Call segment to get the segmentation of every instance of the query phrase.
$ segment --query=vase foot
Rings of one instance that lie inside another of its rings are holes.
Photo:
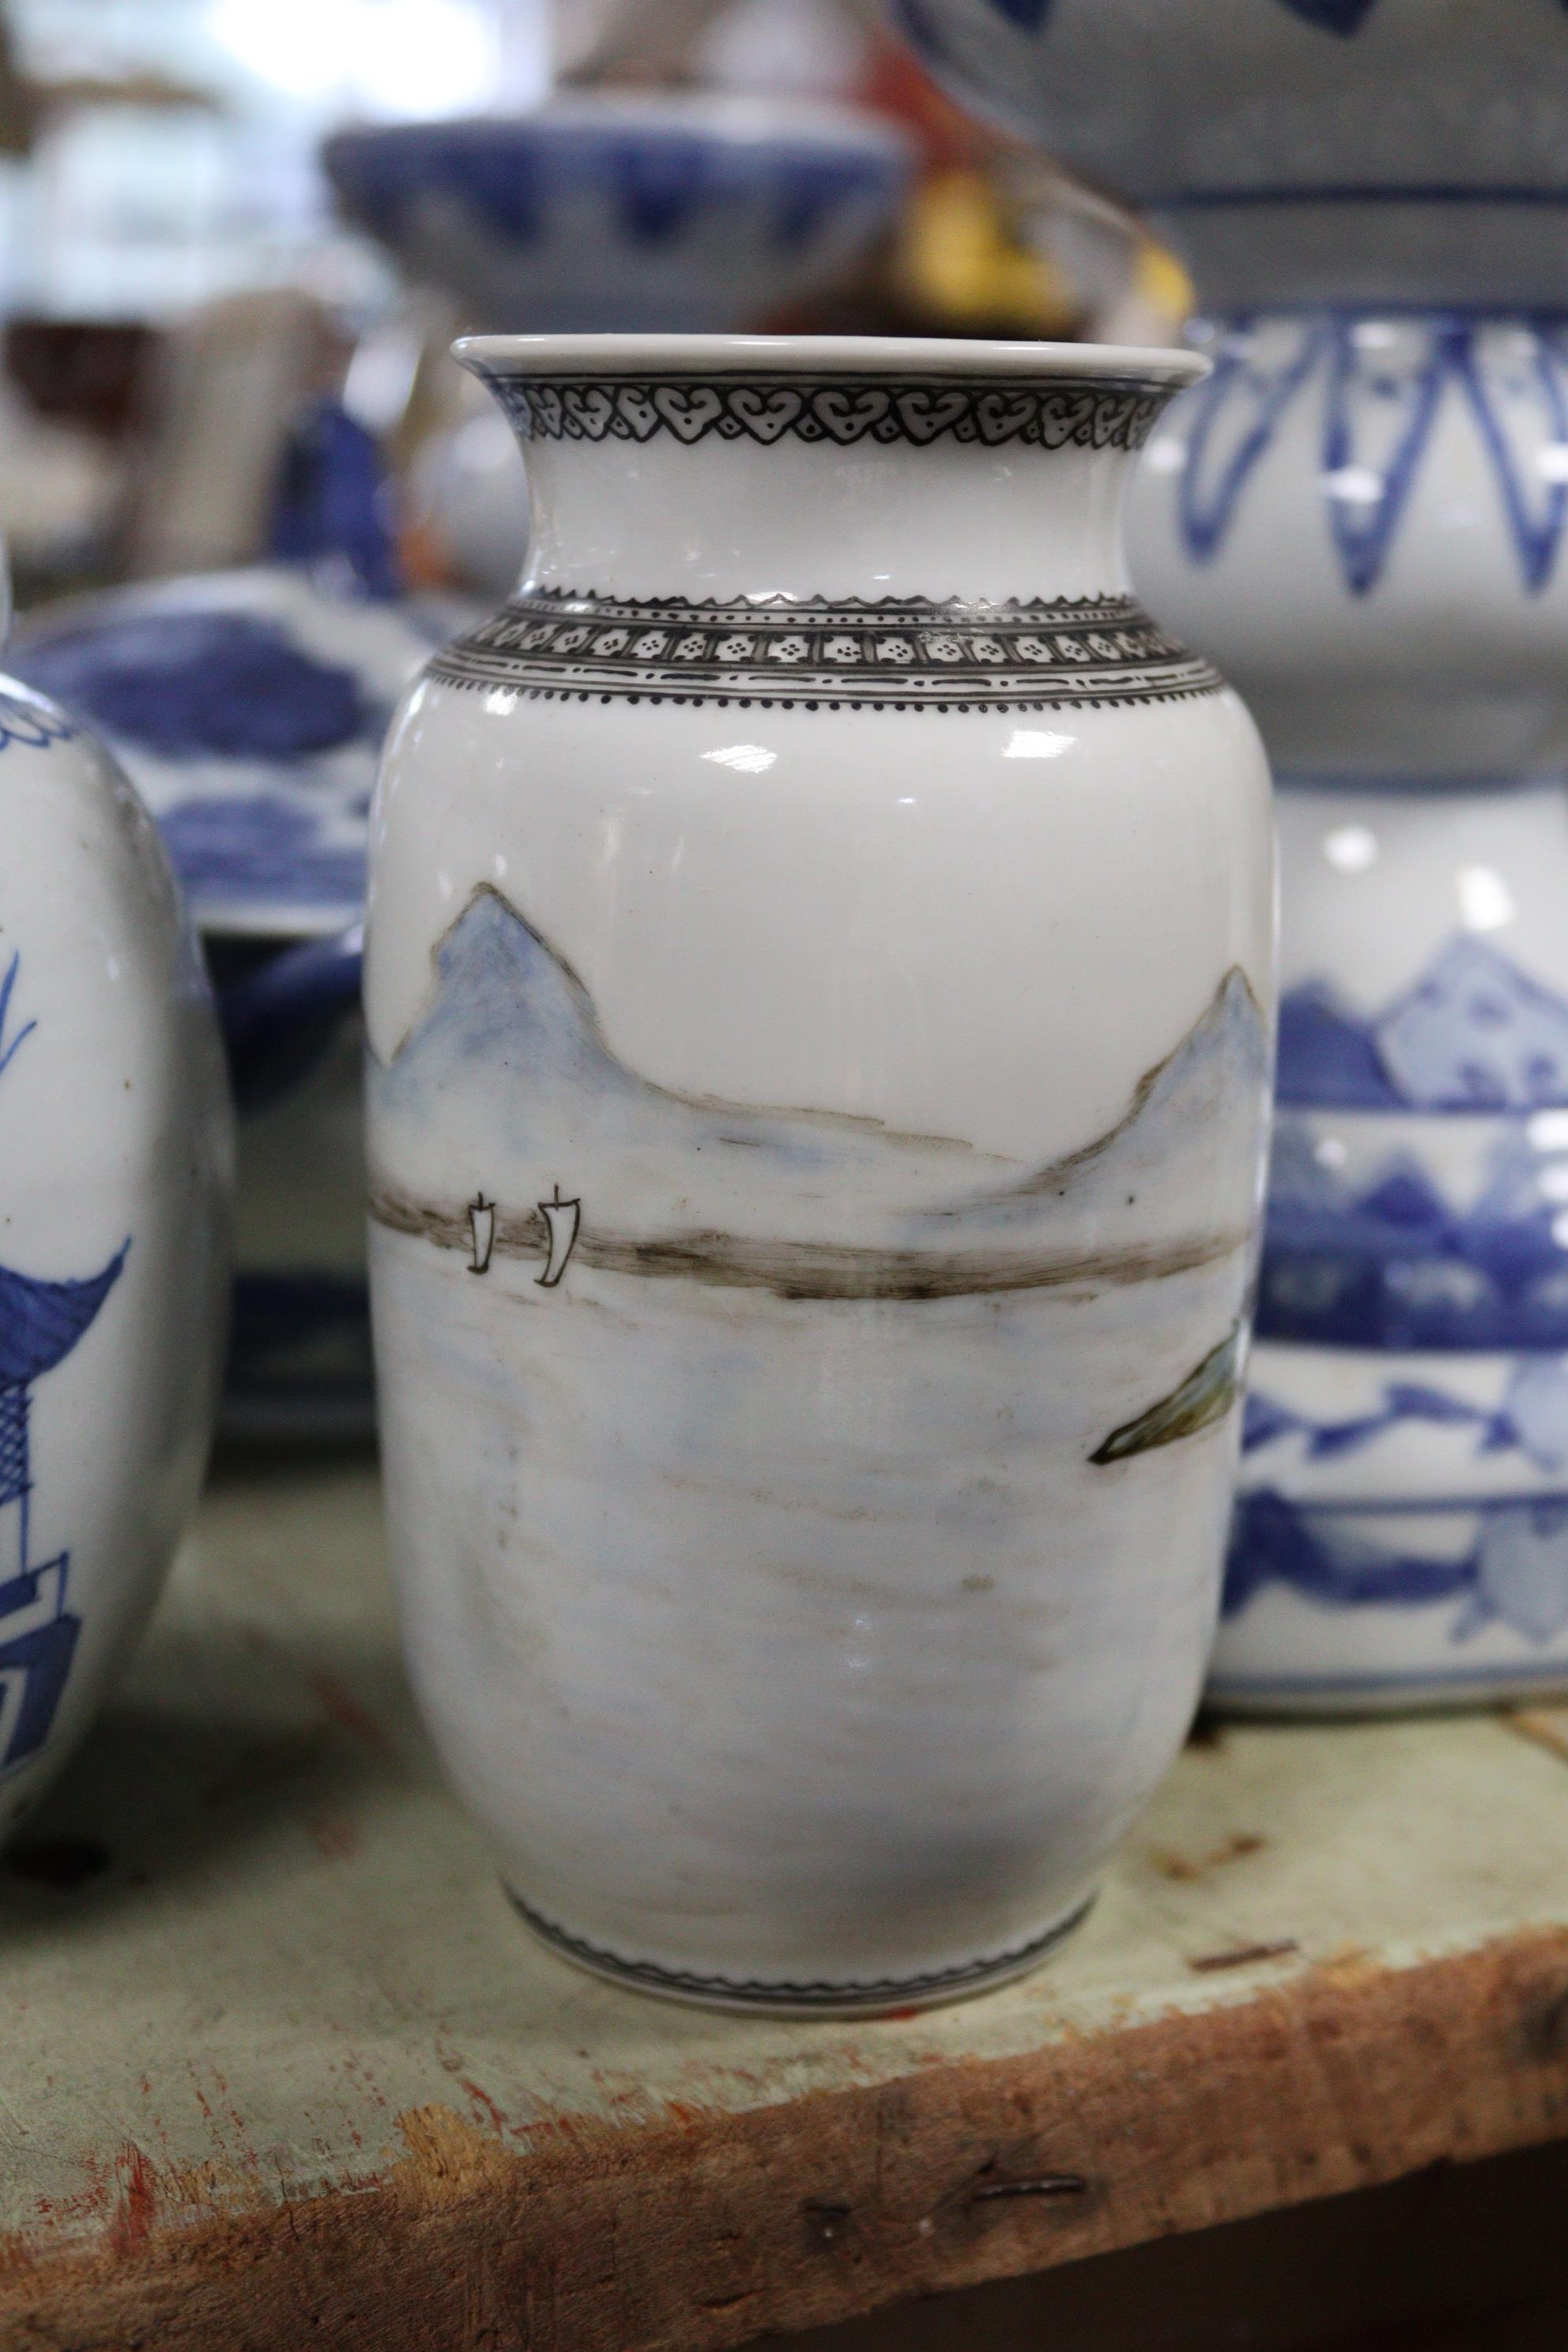
[[[525,1924],[553,1953],[601,1979],[672,2000],[731,2011],[766,2011],[773,2015],[824,2018],[878,2015],[933,2007],[977,1996],[1024,1975],[1043,1961],[1085,1918],[1095,1899],[1094,1892],[1022,1946],[936,1971],[867,1981],[737,1979],[627,1958],[587,1942],[536,1911],[510,1887],[504,1890]]]

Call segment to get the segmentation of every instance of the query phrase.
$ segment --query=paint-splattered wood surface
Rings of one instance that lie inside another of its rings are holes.
[[[935,2015],[836,2026],[705,2016],[597,1986],[534,1947],[502,1900],[480,1843],[443,1792],[403,1685],[384,1577],[373,1476],[358,1467],[220,1481],[121,1698],[0,1882],[0,2345],[32,2351],[151,2346],[173,2352],[707,2352],[935,2288],[1010,2273],[1568,2132],[1568,1719],[1482,1716],[1379,1726],[1230,1729],[1188,1748],[1079,1937],[1030,1982]]]

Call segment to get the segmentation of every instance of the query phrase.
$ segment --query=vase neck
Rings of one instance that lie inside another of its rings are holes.
[[[639,376],[542,377],[479,368],[517,428],[529,476],[532,534],[525,588],[535,592],[728,600],[751,596],[938,597],[992,604],[1037,595],[1086,596],[1126,590],[1120,510],[1132,456],[1173,386],[1144,376],[1054,378],[1048,367],[964,376],[951,364],[941,377],[842,371],[815,376],[802,367]]]

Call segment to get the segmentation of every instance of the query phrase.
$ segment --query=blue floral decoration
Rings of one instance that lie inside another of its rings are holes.
[[[176,805],[161,818],[161,830],[183,885],[192,896],[214,900],[275,898],[305,906],[326,907],[358,902],[363,891],[365,853],[363,843],[350,845],[325,839],[310,809],[265,794],[197,797]]]
[[[31,639],[16,664],[25,680],[89,718],[106,731],[173,762],[220,758],[300,764],[354,743],[378,740],[387,713],[367,698],[353,669],[314,658],[274,621],[247,613],[180,611],[80,625]],[[0,716],[11,727],[9,707]]]
[[[55,742],[71,740],[79,731],[64,713],[43,704],[0,691],[0,751],[15,743],[27,748],[43,749]]]

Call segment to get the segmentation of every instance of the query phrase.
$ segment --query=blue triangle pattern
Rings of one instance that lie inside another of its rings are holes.
[[[1367,593],[1380,579],[1400,522],[1416,484],[1445,384],[1447,331],[1441,323],[1426,330],[1430,339],[1423,360],[1403,382],[1385,362],[1368,362],[1357,341],[1355,321],[1338,321],[1333,338],[1323,450],[1329,521],[1346,583],[1355,595]],[[1369,404],[1380,395],[1392,398],[1403,411],[1403,423],[1382,462],[1369,462],[1363,442]],[[1375,485],[1370,497],[1351,490],[1352,477],[1366,477]]]
[[[1532,320],[1478,320],[1439,311],[1399,322],[1400,342],[1368,344],[1369,313],[1329,311],[1299,323],[1293,339],[1264,361],[1256,356],[1257,317],[1237,317],[1206,382],[1184,398],[1187,457],[1175,487],[1176,522],[1189,562],[1201,566],[1217,558],[1234,526],[1247,488],[1298,399],[1321,401],[1321,465],[1327,524],[1345,587],[1358,598],[1373,593],[1384,572],[1421,475],[1444,402],[1463,399],[1481,444],[1522,586],[1531,595],[1544,591],[1554,576],[1568,525],[1568,359],[1548,328]],[[1510,347],[1501,351],[1491,338],[1505,329]]]
[[[1247,320],[1241,319],[1217,356],[1212,375],[1186,397],[1187,414],[1194,418],[1178,495],[1180,526],[1188,554],[1194,562],[1207,562],[1217,554],[1229,530],[1248,480],[1272,442],[1275,432],[1321,354],[1329,330],[1319,325],[1309,328],[1283,365],[1272,370],[1259,364],[1252,353]],[[1241,407],[1241,420],[1227,418],[1226,412]],[[1233,436],[1226,447],[1224,436],[1228,425]]]

